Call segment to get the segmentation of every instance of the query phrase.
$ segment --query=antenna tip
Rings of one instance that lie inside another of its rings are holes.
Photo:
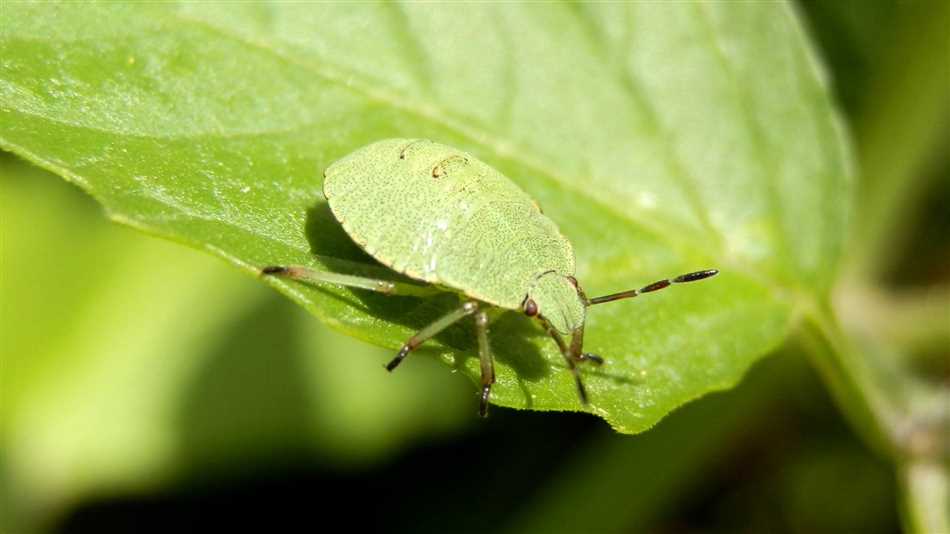
[[[681,275],[677,277],[672,281],[675,283],[682,283],[700,280],[714,276],[720,272],[716,269],[709,269],[707,270],[703,270]]]

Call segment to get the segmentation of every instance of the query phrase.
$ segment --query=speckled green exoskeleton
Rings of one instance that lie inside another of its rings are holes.
[[[302,266],[272,266],[262,269],[263,275],[280,276],[310,283],[330,283],[396,295],[425,296],[444,291],[460,295],[461,305],[412,336],[386,367],[391,372],[414,348],[461,319],[474,315],[481,370],[481,413],[484,417],[495,376],[488,338],[488,305],[519,311],[537,319],[556,344],[575,380],[581,403],[588,401],[578,369],[579,362],[603,363],[602,357],[582,352],[586,309],[591,305],[632,297],[679,283],[695,281],[715,275],[717,270],[703,270],[655,282],[642,288],[589,299],[574,276],[575,262],[572,246],[549,218],[542,214],[538,204],[501,173],[467,153],[431,141],[419,139],[388,139],[363,147],[326,168],[323,190],[331,211],[348,235],[365,251],[386,266],[425,285],[386,281],[315,270]]]

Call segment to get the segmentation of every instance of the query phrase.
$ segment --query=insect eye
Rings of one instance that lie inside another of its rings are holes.
[[[530,298],[525,301],[523,306],[524,312],[527,316],[532,317],[537,315],[539,310],[537,304]]]

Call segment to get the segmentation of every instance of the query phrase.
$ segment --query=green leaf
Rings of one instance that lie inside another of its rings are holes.
[[[716,279],[590,310],[586,348],[608,359],[603,369],[584,369],[594,411],[622,432],[640,432],[686,401],[736,384],[750,364],[783,341],[800,306],[827,292],[846,229],[852,185],[846,142],[829,100],[826,84],[793,10],[785,3],[475,4],[203,4],[7,4],[0,36],[0,145],[74,181],[97,198],[117,221],[207,250],[253,274],[260,265],[303,262],[334,270],[377,270],[328,215],[320,193],[323,167],[372,140],[398,136],[429,138],[470,151],[521,184],[576,246],[578,277],[590,296],[630,288],[685,271],[714,267],[723,271]],[[512,311],[497,318],[491,331],[498,378],[492,400],[500,405],[547,410],[580,410],[572,380],[553,344],[527,319]],[[343,289],[274,282],[275,286],[334,328],[393,349],[449,305],[446,299],[387,298]],[[475,379],[478,367],[472,328],[465,324],[440,337],[428,347]]]

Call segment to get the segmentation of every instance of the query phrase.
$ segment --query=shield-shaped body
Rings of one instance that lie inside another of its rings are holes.
[[[544,273],[552,272],[566,277],[574,275],[574,254],[570,243],[559,231],[555,223],[541,213],[537,204],[504,175],[467,153],[428,140],[390,139],[369,145],[336,162],[325,171],[324,192],[332,212],[352,239],[381,263],[410,277],[458,291],[478,300],[508,309],[520,309],[531,285]]]

